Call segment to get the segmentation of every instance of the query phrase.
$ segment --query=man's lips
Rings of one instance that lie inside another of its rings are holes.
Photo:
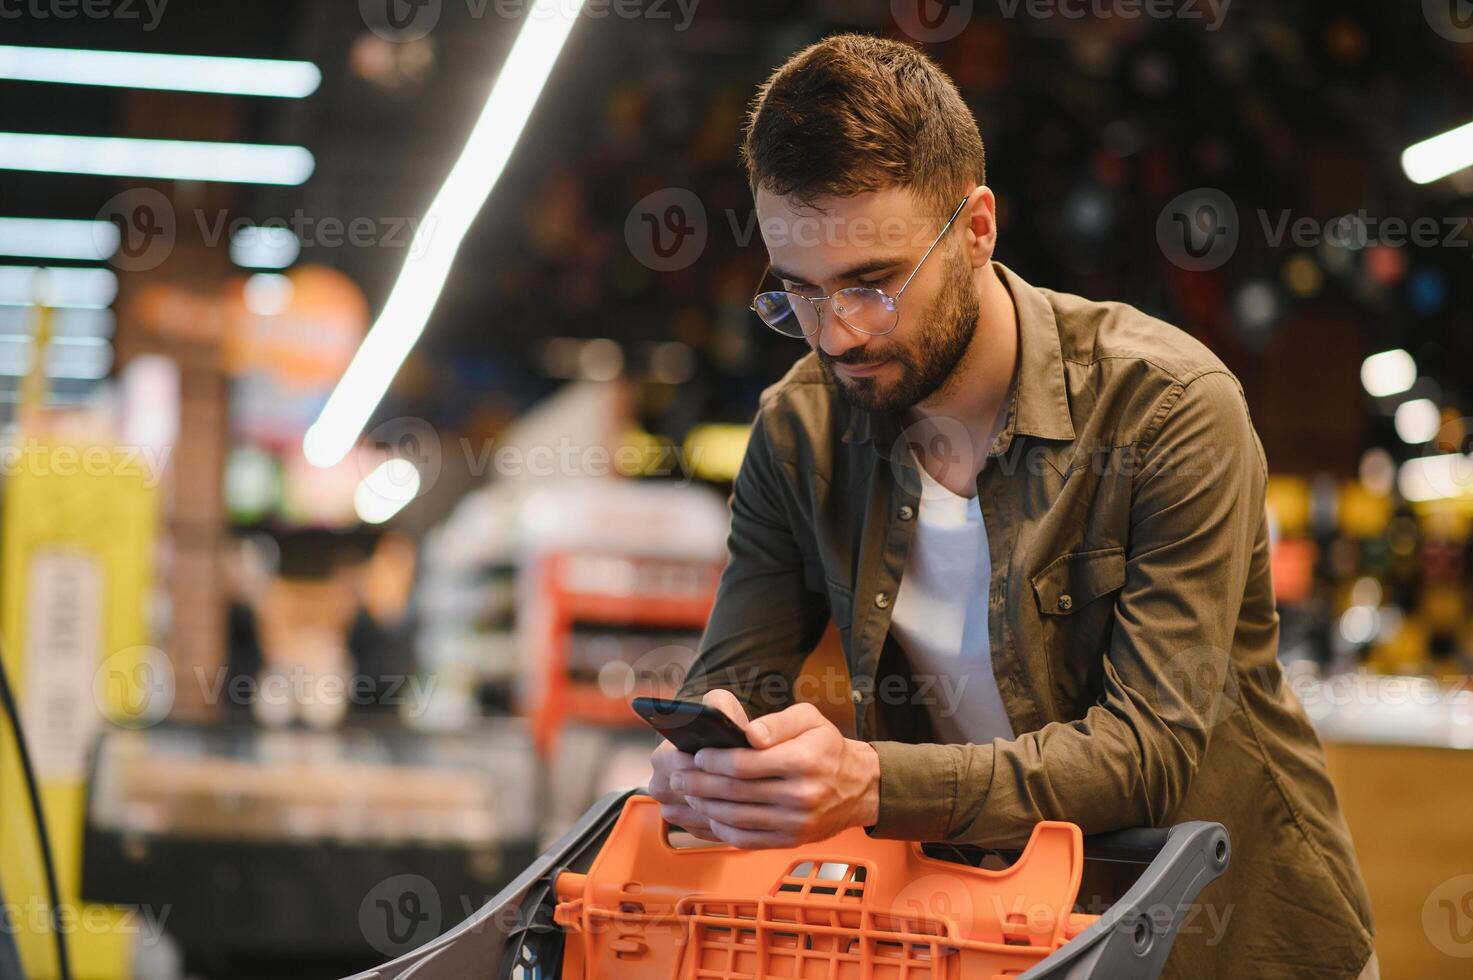
[[[889,361],[873,362],[853,365],[836,362],[834,366],[848,376],[857,378],[871,376],[888,365]]]

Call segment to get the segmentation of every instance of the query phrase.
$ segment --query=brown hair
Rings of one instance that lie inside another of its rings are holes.
[[[909,188],[920,203],[949,211],[969,183],[985,183],[984,151],[976,121],[951,79],[921,51],[899,41],[857,34],[839,34],[805,48],[776,70],[760,89],[748,118],[742,154],[754,195],[759,188],[809,204],[822,195],[849,196],[893,185]]]

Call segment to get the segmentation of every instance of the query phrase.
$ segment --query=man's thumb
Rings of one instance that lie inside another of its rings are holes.
[[[827,723],[822,714],[814,705],[807,703],[798,703],[749,723],[747,729],[749,739],[755,748],[768,748],[795,738],[813,728]]]
[[[720,710],[744,729],[748,726],[748,717],[743,705],[730,691],[723,689],[713,689],[705,693],[702,699],[703,703]]]

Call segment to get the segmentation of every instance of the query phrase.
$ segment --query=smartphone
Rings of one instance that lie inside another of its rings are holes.
[[[636,713],[682,752],[693,754],[703,748],[751,748],[750,744],[740,726],[718,709],[699,702],[636,696],[630,703]]]

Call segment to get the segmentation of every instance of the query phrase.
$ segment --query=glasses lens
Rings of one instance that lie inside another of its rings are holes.
[[[895,300],[878,289],[857,287],[839,290],[832,295],[833,311],[855,330],[870,334],[883,334],[892,331],[898,320]]]
[[[801,296],[782,291],[760,293],[754,300],[753,308],[764,323],[779,333],[792,337],[807,337],[817,328],[817,315],[813,304]]]

